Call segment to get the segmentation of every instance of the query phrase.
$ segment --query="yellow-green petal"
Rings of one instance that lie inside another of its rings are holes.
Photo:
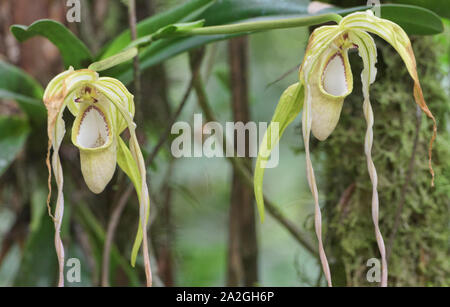
[[[277,106],[270,124],[265,134],[259,149],[258,155],[255,166],[254,177],[254,191],[261,222],[264,222],[264,209],[263,186],[263,182],[264,172],[272,150],[278,143],[285,129],[298,115],[302,107],[304,96],[304,91],[303,87],[300,83],[296,83],[287,88],[282,95]]]
[[[432,185],[434,185],[434,172],[431,164],[432,152],[432,146],[437,134],[437,127],[435,118],[429,109],[425,101],[417,72],[416,62],[411,43],[408,36],[402,28],[396,24],[388,20],[376,17],[371,10],[364,12],[359,12],[351,14],[342,19],[340,26],[350,29],[356,29],[373,33],[379,36],[389,43],[399,54],[403,60],[408,71],[414,82],[414,97],[416,102],[433,122],[433,135],[430,142],[429,149],[429,164],[430,172],[432,175]]]

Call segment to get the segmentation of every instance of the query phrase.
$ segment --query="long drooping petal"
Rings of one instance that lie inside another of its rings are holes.
[[[64,97],[66,90],[64,83],[64,79],[74,71],[71,67],[69,70],[58,75],[50,82],[44,93],[43,100],[48,112],[48,146],[46,163],[49,171],[48,184],[49,191],[47,201],[47,205],[49,213],[53,220],[55,228],[55,237],[54,242],[58,260],[59,271],[58,286],[64,286],[64,248],[60,234],[62,221],[64,210],[63,179],[63,171],[59,156],[59,149],[65,133],[65,124],[62,116],[64,109]],[[58,191],[56,204],[54,214],[52,214],[50,205],[51,191],[51,186],[52,168],[56,180]],[[51,156],[51,164],[50,161],[50,153],[53,148],[53,153]]]
[[[388,270],[385,247],[384,241],[379,226],[379,201],[377,187],[378,178],[375,166],[371,154],[373,139],[373,129],[374,117],[370,101],[369,88],[370,86],[375,80],[377,70],[375,66],[377,59],[377,52],[375,43],[372,37],[364,31],[355,30],[350,33],[350,40],[355,43],[358,47],[359,54],[363,61],[364,68],[361,74],[362,86],[363,94],[364,98],[363,109],[367,125],[367,129],[365,139],[365,152],[367,159],[367,165],[372,185],[372,217],[374,225],[376,238],[380,253],[382,265],[381,284],[383,287],[387,286]]]
[[[264,222],[264,200],[262,188],[265,169],[272,150],[278,143],[286,127],[297,117],[301,110],[304,98],[304,88],[299,82],[288,87],[282,95],[277,106],[270,124],[264,136],[259,149],[254,172],[254,192],[261,221]]]
[[[432,154],[432,146],[436,137],[437,129],[436,121],[432,113],[428,108],[424,98],[417,72],[416,62],[412,47],[409,38],[402,28],[391,21],[374,16],[372,11],[369,10],[365,12],[359,12],[351,14],[342,19],[340,26],[351,29],[355,29],[369,32],[378,35],[390,44],[399,54],[403,60],[406,66],[408,71],[414,82],[414,97],[416,102],[433,122],[433,135],[430,141],[429,150],[429,168],[432,175],[432,185],[434,185],[434,173],[431,162]]]
[[[311,95],[311,90],[310,85],[306,82],[305,95],[305,101],[303,106],[302,123],[302,128],[306,159],[306,168],[308,183],[314,199],[315,207],[315,229],[319,245],[319,255],[324,273],[329,287],[332,286],[331,275],[327,258],[324,249],[322,239],[322,220],[320,207],[319,203],[317,186],[315,178],[314,171],[311,160],[309,146],[312,121],[312,106],[311,106],[313,97]]]
[[[351,47],[343,30],[340,26],[327,26],[316,29],[311,36],[300,72],[300,79],[305,85],[305,101],[303,106],[302,127],[306,158],[306,168],[308,183],[314,199],[315,207],[315,229],[319,245],[319,256],[328,285],[332,287],[331,275],[322,240],[322,219],[317,186],[314,171],[311,160],[309,146],[311,130],[319,140],[325,140],[334,129],[338,121],[344,98],[351,93],[353,86],[353,80],[346,51]]]
[[[65,125],[62,116],[65,109],[72,94],[81,84],[93,80],[98,76],[95,72],[88,70],[84,70],[74,71],[71,66],[68,70],[58,75],[51,80],[44,93],[43,99],[48,113],[48,131],[49,143],[46,163],[49,170],[49,178],[48,182],[49,188],[49,193],[47,203],[49,214],[53,219],[55,227],[55,246],[57,254],[59,266],[59,271],[58,286],[64,286],[64,250],[60,234],[64,210],[63,179],[63,172],[59,154],[60,146],[65,133]],[[51,169],[53,169],[57,185],[58,191],[57,199],[54,214],[51,213],[50,203],[51,193]],[[50,152],[52,148],[53,150],[50,164]]]
[[[105,96],[116,107],[118,112],[124,120],[124,122],[130,133],[130,142],[129,140],[130,153],[134,162],[133,167],[137,169],[140,178],[140,188],[138,193],[140,205],[140,224],[132,253],[132,265],[134,265],[136,259],[136,255],[140,245],[143,241],[143,250],[144,263],[147,280],[147,285],[151,287],[152,279],[150,261],[148,250],[147,225],[148,222],[150,202],[146,180],[146,168],[142,153],[140,149],[135,130],[137,125],[133,122],[134,108],[134,103],[131,103],[133,97],[126,89],[121,82],[112,78],[101,78],[92,85]]]
[[[59,155],[59,150],[63,137],[65,133],[65,126],[64,122],[62,118],[63,108],[55,123],[53,149],[52,160],[53,172],[55,176],[58,191],[56,204],[53,218],[54,222],[55,230],[55,244],[59,266],[59,275],[58,286],[64,286],[64,249],[60,234],[64,210],[63,177],[63,172],[61,163]],[[49,195],[50,198],[50,192]]]

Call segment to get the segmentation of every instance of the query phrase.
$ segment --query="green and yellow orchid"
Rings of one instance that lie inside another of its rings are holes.
[[[315,229],[319,245],[319,254],[323,270],[329,286],[332,285],[329,267],[322,242],[321,227],[321,214],[315,177],[310,157],[309,142],[311,131],[317,139],[323,141],[332,133],[338,122],[345,97],[351,93],[353,88],[353,79],[348,56],[348,49],[357,48],[364,65],[361,76],[363,93],[363,108],[367,126],[365,141],[365,153],[372,186],[372,217],[375,228],[375,233],[381,257],[382,270],[381,279],[381,286],[387,286],[388,273],[384,242],[378,224],[378,215],[379,205],[377,187],[377,174],[371,155],[373,136],[373,126],[374,118],[369,97],[369,86],[375,81],[376,73],[377,49],[373,38],[368,32],[379,36],[390,44],[399,54],[403,60],[408,71],[414,82],[414,97],[417,104],[432,120],[434,126],[429,148],[429,163],[433,186],[434,173],[431,166],[431,154],[432,146],[437,131],[435,119],[428,108],[424,99],[417,72],[415,59],[410,41],[407,35],[401,27],[391,21],[374,16],[373,11],[369,10],[365,12],[356,12],[345,17],[336,25],[318,27],[311,35],[303,61],[299,71],[299,82],[288,88],[282,95],[269,127],[261,143],[255,167],[254,184],[255,195],[261,218],[264,221],[264,203],[262,190],[264,170],[272,148],[276,145],[285,129],[297,116],[302,109],[302,127],[306,158],[306,169],[309,186],[313,196],[315,205]],[[271,135],[275,125],[280,127],[276,136]]]
[[[74,71],[72,67],[66,71],[56,76],[48,85],[44,93],[43,100],[48,112],[48,135],[49,139],[47,161],[47,165],[49,169],[49,193],[47,204],[55,225],[55,243],[59,264],[59,286],[63,286],[64,250],[60,235],[61,225],[64,208],[63,183],[63,173],[59,153],[60,146],[65,133],[65,124],[63,118],[63,113],[66,107],[75,118],[71,137],[73,144],[79,148],[82,175],[89,189],[95,193],[101,193],[112,178],[118,164],[131,180],[136,190],[139,199],[140,209],[140,224],[132,253],[132,265],[134,266],[139,248],[143,241],[143,255],[148,287],[152,282],[146,230],[149,213],[149,197],[146,179],[146,170],[143,158],[136,135],[136,125],[133,120],[135,110],[133,96],[120,81],[107,77],[100,77],[96,71],[88,69]],[[51,177],[52,168],[58,188],[56,205],[53,216],[50,209]],[[130,133],[129,148],[120,135],[127,127]],[[52,149],[53,151],[50,163],[50,153]]]

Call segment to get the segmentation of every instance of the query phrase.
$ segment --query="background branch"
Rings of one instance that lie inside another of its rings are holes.
[[[242,178],[235,169],[233,169],[229,215],[229,224],[228,267],[227,280],[228,286],[254,286],[258,281],[258,243],[256,231],[254,200],[254,195],[252,187],[245,185]],[[228,44],[228,51],[230,71],[231,106],[233,115],[233,121],[246,123],[250,121],[250,111],[248,93],[248,38],[245,36],[239,38],[231,39]],[[243,166],[249,171],[251,170],[252,160],[249,156],[240,159]],[[249,135],[245,134],[245,152],[249,154]],[[233,134],[235,151],[237,151],[239,139]]]

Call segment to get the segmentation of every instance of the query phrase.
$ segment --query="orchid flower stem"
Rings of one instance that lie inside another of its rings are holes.
[[[112,56],[100,61],[92,63],[88,68],[88,69],[93,70],[99,72],[99,71],[103,71],[110,68],[120,64],[128,61],[134,58],[138,55],[138,50],[136,47],[132,47],[125,50]]]
[[[244,34],[251,32],[264,31],[278,29],[282,29],[299,27],[316,25],[328,22],[334,22],[339,23],[342,18],[339,14],[330,13],[321,15],[304,17],[282,18],[278,19],[266,20],[251,21],[233,24],[201,27],[201,23],[197,22],[197,26],[189,26],[181,27],[173,32],[169,31],[168,32],[162,31],[164,28],[158,32],[145,36],[139,38],[135,40],[128,45],[127,49],[139,47],[140,48],[145,47],[160,39],[191,36],[202,35],[221,35]]]
[[[320,15],[304,17],[285,18],[281,19],[253,21],[227,25],[214,26],[194,28],[182,33],[185,35],[210,35],[231,34],[235,34],[258,31],[289,28],[309,26],[320,24],[333,21],[337,23],[343,18],[339,15],[333,13]]]
[[[339,14],[332,13],[314,16],[285,18],[270,20],[259,20],[226,25],[200,27],[202,26],[189,26],[185,28],[181,28],[177,31],[173,32],[166,32],[162,31],[138,38],[133,38],[133,40],[123,51],[112,56],[91,64],[88,68],[95,71],[102,71],[130,60],[138,55],[138,48],[143,48],[160,39],[191,36],[202,35],[214,35],[243,34],[252,32],[291,28],[316,25],[328,22],[334,22],[339,23],[342,18]]]

